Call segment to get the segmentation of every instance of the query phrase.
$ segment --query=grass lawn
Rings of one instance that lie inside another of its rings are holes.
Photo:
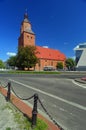
[[[28,71],[16,70],[12,70],[8,71],[0,71],[0,73],[4,73],[15,74],[61,74],[61,72],[55,71]]]

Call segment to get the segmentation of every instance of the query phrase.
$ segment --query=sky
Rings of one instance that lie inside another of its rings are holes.
[[[47,46],[50,48],[54,49],[59,50],[66,55],[67,58],[71,58],[75,56],[74,48],[80,43],[82,43],[86,42],[86,0],[0,0],[0,59],[4,61],[5,61],[10,58],[9,57],[14,55],[17,53],[18,43],[18,38],[20,35],[20,30],[21,22],[22,22],[24,18],[24,13],[26,12],[26,8],[27,9],[29,20],[30,21],[32,25],[32,29],[36,36],[36,45],[39,46]]]

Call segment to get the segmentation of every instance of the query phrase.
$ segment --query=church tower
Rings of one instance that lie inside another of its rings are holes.
[[[31,45],[31,46],[35,46],[35,35],[33,31],[32,30],[30,20],[29,22],[27,11],[24,15],[24,19],[21,24],[20,35],[20,36],[18,40],[18,46],[23,46],[23,47]]]

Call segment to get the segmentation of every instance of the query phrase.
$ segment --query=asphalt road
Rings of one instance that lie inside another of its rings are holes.
[[[16,94],[23,98],[27,98],[31,96],[35,93],[38,93],[40,99],[46,109],[49,113],[57,122],[65,130],[86,130],[86,87],[85,89],[86,84],[81,84],[74,82],[74,78],[82,77],[82,75],[76,75],[72,74],[71,76],[70,74],[64,75],[66,74],[60,75],[26,75],[18,74],[14,75],[10,74],[11,75],[5,74],[0,74],[0,82],[5,86],[7,85],[8,81],[11,81],[11,84]],[[40,104],[38,102],[38,107],[43,113],[45,116],[45,113],[42,108]],[[33,103],[33,99],[28,102]]]

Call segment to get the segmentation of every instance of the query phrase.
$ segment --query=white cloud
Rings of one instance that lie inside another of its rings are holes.
[[[15,56],[17,54],[12,52],[10,52],[5,53],[9,56]]]
[[[75,60],[77,58],[74,56],[70,56],[66,58],[71,58]]]
[[[71,58],[75,60],[76,57],[75,56],[71,57]]]
[[[48,46],[43,46],[43,48],[48,48]]]

